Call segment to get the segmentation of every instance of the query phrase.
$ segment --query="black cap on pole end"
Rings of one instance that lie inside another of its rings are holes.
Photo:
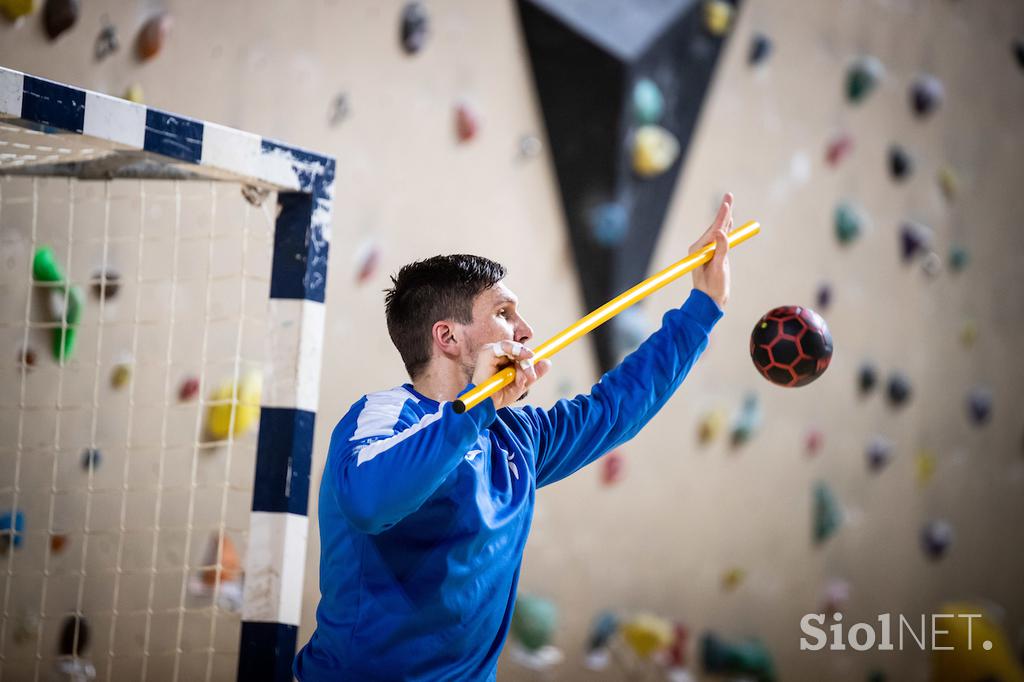
[[[464,402],[460,400],[455,400],[453,403],[453,409],[456,414],[463,414],[466,410],[466,406]]]

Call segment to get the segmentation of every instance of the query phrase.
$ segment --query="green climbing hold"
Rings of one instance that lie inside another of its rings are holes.
[[[77,327],[84,304],[84,295],[79,287],[68,285],[52,251],[48,246],[37,249],[33,261],[33,277],[36,281],[54,285],[50,289],[48,298],[51,318],[61,325],[53,330],[53,352],[56,359],[61,362],[68,360],[74,351]]]
[[[701,649],[703,666],[706,672],[717,675],[751,677],[759,682],[770,682],[775,679],[774,667],[771,654],[761,642],[755,639],[748,639],[731,642],[722,639],[712,632],[707,632],[702,638]]]
[[[854,61],[847,72],[846,91],[848,100],[853,103],[858,103],[863,100],[873,91],[884,74],[884,68],[881,62],[875,57],[869,55],[860,57]]]
[[[520,595],[517,599],[511,625],[511,632],[528,651],[535,651],[548,644],[552,639],[557,622],[558,614],[556,605],[547,599],[530,595]]]
[[[842,522],[842,512],[837,499],[829,486],[823,481],[819,481],[814,485],[813,496],[813,534],[815,542],[819,544],[831,537],[838,529]]]
[[[847,202],[841,202],[836,208],[834,216],[834,223],[837,238],[841,244],[849,244],[858,238],[862,230],[862,218],[859,210],[854,206]]]
[[[961,246],[954,246],[951,250],[949,260],[951,270],[955,272],[959,272],[966,268],[969,261],[969,254],[965,247]]]
[[[657,123],[662,118],[664,111],[664,98],[660,89],[652,80],[644,78],[637,81],[634,86],[632,98],[633,104],[633,110],[636,121],[640,125],[648,125]]]

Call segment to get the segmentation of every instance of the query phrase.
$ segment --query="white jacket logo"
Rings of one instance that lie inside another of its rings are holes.
[[[513,460],[513,454],[508,452],[507,459],[508,465],[510,470],[514,477],[518,480],[519,478],[518,468],[517,467]]]

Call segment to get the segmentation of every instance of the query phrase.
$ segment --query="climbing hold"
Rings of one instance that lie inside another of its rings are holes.
[[[843,201],[839,203],[835,209],[834,220],[835,231],[840,244],[845,245],[850,244],[860,236],[862,229],[863,217],[860,210],[851,203]]]
[[[701,444],[706,444],[718,438],[725,426],[726,422],[726,416],[724,411],[720,409],[715,409],[705,414],[701,421],[698,428],[698,439]]]
[[[596,242],[602,246],[608,248],[614,247],[622,243],[629,231],[629,212],[627,208],[622,202],[613,201],[599,204],[591,210],[590,215],[591,234]]]
[[[888,155],[888,162],[890,173],[893,179],[899,182],[905,180],[911,175],[913,168],[913,161],[908,152],[901,145],[892,145],[889,150]]]
[[[0,514],[0,554],[6,553],[12,547],[17,548],[22,545],[25,525],[25,520],[23,512],[16,510]]]
[[[835,167],[850,153],[853,147],[853,142],[852,137],[844,133],[840,133],[831,139],[826,149],[826,161],[829,166]]]
[[[943,195],[948,201],[952,201],[955,197],[959,188],[959,181],[954,171],[948,166],[944,166],[937,172],[937,181],[940,189]]]
[[[37,361],[37,356],[34,350],[29,347],[24,347],[19,350],[17,357],[17,364],[19,368],[29,371],[35,368]]]
[[[770,55],[772,50],[772,43],[769,37],[762,33],[756,33],[752,38],[748,56],[748,63],[751,65],[756,65],[767,59]]]
[[[518,154],[519,158],[524,159],[535,158],[540,154],[543,148],[543,144],[537,136],[529,134],[525,134],[520,137],[518,144]]]
[[[877,371],[874,365],[869,361],[864,361],[861,365],[858,374],[858,384],[861,394],[866,394],[872,391],[877,383]]]
[[[193,376],[191,376],[184,379],[179,386],[178,395],[179,402],[187,402],[193,400],[198,395],[200,387],[199,379]]]
[[[418,53],[424,46],[429,34],[429,18],[423,5],[419,2],[408,2],[403,9],[400,36],[402,46],[405,52],[410,55]]]
[[[81,11],[80,0],[47,0],[44,9],[43,17],[45,30],[50,40],[54,40],[60,35],[73,26],[77,21]]]
[[[53,321],[61,323],[59,327],[53,329],[53,355],[60,363],[69,360],[74,351],[77,328],[84,305],[81,289],[76,286],[71,286],[66,282],[50,247],[44,246],[36,250],[33,261],[33,280],[51,285],[48,299],[50,316]]]
[[[950,268],[954,273],[961,272],[967,265],[969,261],[969,254],[966,248],[962,246],[956,245],[951,248],[949,259],[949,264]]]
[[[616,450],[606,454],[601,458],[602,462],[601,467],[601,480],[603,485],[608,486],[615,484],[622,478],[625,465],[625,460],[620,451]]]
[[[140,85],[136,83],[129,86],[125,91],[122,98],[128,101],[138,104],[144,104],[144,93]]]
[[[50,535],[50,549],[52,554],[60,554],[65,548],[69,541],[69,537],[64,534],[59,534],[55,533]]]
[[[870,671],[868,675],[867,682],[887,682],[887,678],[884,672],[875,668],[874,670]]]
[[[961,342],[965,347],[969,348],[973,346],[977,339],[978,334],[977,327],[973,320],[967,320],[962,327],[960,337]]]
[[[849,600],[850,590],[850,586],[848,582],[842,579],[831,579],[826,584],[823,590],[822,605],[822,609],[827,615],[831,615],[844,609]]]
[[[674,628],[670,622],[656,615],[643,613],[635,616],[622,624],[620,631],[624,640],[639,657],[646,659],[655,653],[668,647],[673,642]]]
[[[967,402],[968,414],[972,423],[976,426],[981,426],[988,422],[991,415],[993,398],[991,390],[985,387],[975,387],[969,392]]]
[[[757,395],[749,392],[745,397],[740,411],[733,424],[731,438],[733,446],[739,446],[749,441],[760,426],[761,416]]]
[[[9,20],[13,22],[21,17],[25,16],[34,12],[36,8],[36,0],[0,0],[0,10]]]
[[[147,61],[157,56],[162,49],[169,36],[173,23],[172,17],[167,13],[160,13],[150,18],[142,27],[137,37],[136,48],[137,57],[142,61]]]
[[[663,116],[665,103],[661,90],[653,80],[646,78],[641,78],[634,85],[632,95],[633,114],[638,125],[649,125],[656,124]]]
[[[645,125],[638,128],[634,135],[632,160],[634,173],[644,178],[653,178],[664,172],[675,163],[679,155],[679,143],[675,135],[664,128],[656,125]]]
[[[727,591],[733,591],[742,583],[747,573],[742,568],[736,567],[732,567],[723,573],[721,581],[723,589]]]
[[[536,651],[549,644],[553,636],[558,621],[558,610],[554,603],[549,600],[532,595],[520,594],[517,598],[511,624],[511,631],[514,637],[529,651]]]
[[[108,19],[105,14],[101,19],[103,26],[94,43],[94,56],[97,61],[102,61],[120,48],[120,44],[116,28]]]
[[[360,285],[364,284],[370,280],[377,272],[381,258],[381,253],[376,240],[369,238],[364,240],[360,246],[354,251],[354,258],[356,274],[356,283]]]
[[[1000,607],[989,602],[960,602],[942,604],[935,608],[934,613],[949,614],[947,620],[949,627],[945,632],[936,632],[937,637],[928,666],[932,672],[929,682],[960,682],[967,680],[998,682],[1021,682],[1024,678],[1024,663],[1020,656],[1024,630],[1018,629],[1016,644],[992,613],[1006,613]],[[1010,613],[1014,613],[1015,604],[1011,604]],[[979,561],[981,557],[971,557],[975,561]]]
[[[58,653],[62,656],[82,657],[89,645],[90,635],[90,628],[85,618],[80,615],[73,615],[66,618],[62,627]]]
[[[237,386],[232,382],[226,382],[211,394],[206,419],[206,436],[209,441],[226,440],[230,435],[241,436],[255,424],[260,414],[260,399],[262,388],[262,377],[258,371],[251,371],[240,379]]]
[[[83,469],[90,472],[94,471],[100,464],[102,460],[102,455],[99,449],[91,447],[86,449],[82,452],[81,459],[81,464]]]
[[[688,659],[687,652],[689,640],[689,630],[684,624],[677,622],[673,624],[673,640],[669,646],[667,653],[668,655],[668,665],[673,669],[681,669],[686,667],[688,663]]]
[[[813,537],[816,544],[821,544],[835,533],[839,528],[842,522],[842,512],[838,501],[831,489],[824,481],[817,481],[813,489],[813,521],[812,525]]]
[[[722,37],[729,29],[731,25],[734,13],[734,9],[731,4],[722,0],[706,0],[704,4],[704,22],[705,28],[710,35],[714,37]]]
[[[1013,48],[1014,55],[1019,66],[1024,70],[1024,39],[1018,39],[1014,41]]]
[[[877,472],[886,467],[891,460],[893,447],[891,441],[881,436],[875,436],[869,444],[866,454],[869,469],[873,472]]]
[[[931,114],[941,103],[944,98],[944,87],[939,79],[930,75],[924,74],[917,77],[912,84],[910,92],[910,100],[912,109],[919,118],[923,118]]]
[[[911,384],[909,378],[905,375],[899,372],[894,372],[890,377],[887,389],[887,393],[890,404],[894,407],[901,407],[910,399],[912,392]]]
[[[588,669],[598,671],[606,669],[610,662],[610,653],[609,648],[612,638],[616,633],[619,626],[617,617],[609,611],[605,611],[598,614],[593,623],[587,643],[587,649],[585,664]]]
[[[944,557],[953,541],[954,537],[952,526],[944,520],[932,520],[925,524],[921,533],[922,546],[929,559],[938,560]]]
[[[823,312],[829,308],[832,300],[832,289],[830,284],[826,283],[819,284],[816,294],[816,302],[817,308]]]
[[[478,133],[480,125],[480,118],[478,113],[474,107],[467,101],[463,100],[456,105],[455,116],[455,125],[456,135],[459,142],[468,142],[475,138]]]
[[[846,88],[846,94],[849,101],[853,103],[858,103],[867,97],[875,88],[884,75],[884,65],[875,57],[867,55],[856,58],[847,71]]]
[[[255,207],[261,207],[269,196],[271,190],[267,188],[263,188],[250,184],[242,185],[241,192],[246,201],[251,205]]]
[[[812,428],[808,430],[805,439],[805,450],[808,456],[816,456],[820,451],[824,442],[824,434],[820,429]]]
[[[706,632],[702,638],[701,655],[704,669],[709,674],[733,677],[741,676],[745,678],[750,677],[761,682],[770,682],[775,679],[774,667],[770,653],[757,639],[750,639],[732,642],[725,641],[712,632]]]
[[[130,363],[126,362],[122,362],[114,366],[111,372],[110,384],[113,389],[120,389],[128,385],[132,377],[132,368]]]
[[[237,582],[240,578],[242,573],[241,560],[233,542],[226,534],[220,535],[216,532],[211,535],[204,568],[202,572],[202,581],[208,587],[213,587],[219,583]],[[218,547],[220,556],[218,560]]]
[[[336,127],[346,119],[350,112],[348,97],[346,93],[340,93],[335,96],[331,102],[328,122],[330,127]]]
[[[933,231],[927,226],[914,221],[906,221],[901,225],[900,234],[901,253],[903,262],[908,263],[929,250],[933,239]]]
[[[108,300],[114,298],[118,295],[120,288],[120,274],[113,269],[107,268],[108,269],[95,271],[92,278],[92,294],[98,299]]]
[[[930,482],[934,475],[937,463],[936,459],[933,453],[926,449],[920,449],[915,456],[915,477],[919,486],[924,487]]]
[[[937,277],[941,274],[943,267],[942,259],[935,251],[929,251],[924,257],[921,262],[922,271],[930,278],[933,279]]]
[[[611,611],[603,611],[596,617],[592,626],[587,646],[588,650],[592,650],[606,648],[617,631],[619,626],[618,618]]]

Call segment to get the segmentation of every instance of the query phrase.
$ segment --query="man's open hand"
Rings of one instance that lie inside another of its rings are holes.
[[[713,242],[717,245],[712,260],[692,272],[694,288],[701,290],[716,302],[720,308],[724,308],[729,299],[730,273],[728,257],[728,244],[726,236],[733,226],[732,206],[733,198],[732,193],[726,193],[718,210],[715,220],[707,230],[689,249],[690,254],[700,250],[707,244]]]

